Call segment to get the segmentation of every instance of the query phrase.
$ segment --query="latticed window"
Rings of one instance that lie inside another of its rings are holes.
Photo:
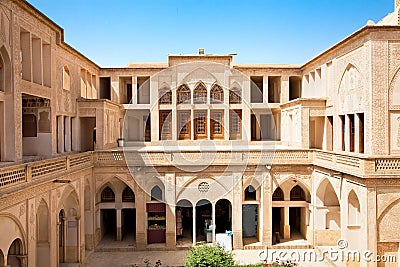
[[[219,85],[214,85],[211,90],[210,93],[211,103],[223,103],[224,99],[224,95],[223,90]]]
[[[202,112],[196,112],[196,118],[195,131],[196,135],[206,135],[207,131],[207,115],[205,111],[200,111]]]
[[[223,128],[222,124],[223,120],[223,111],[213,111],[211,117],[211,121],[212,125],[211,126],[211,134],[215,136],[216,135],[223,135]]]
[[[293,201],[304,201],[305,199],[305,194],[302,188],[298,185],[296,185],[290,192],[290,200]]]
[[[182,85],[178,88],[177,93],[177,103],[179,104],[183,103],[190,104],[191,102],[191,93],[189,88],[185,85]]]
[[[235,138],[240,136],[241,132],[241,110],[231,110],[230,113],[230,133],[231,137]]]
[[[172,92],[168,88],[164,88],[159,91],[159,103],[162,104],[172,104]]]
[[[159,124],[160,134],[160,140],[166,139],[170,137],[171,135],[171,112],[170,110],[164,111],[160,111],[160,115],[159,119],[160,125]]]
[[[190,138],[190,111],[182,111],[178,113],[178,128],[179,138],[181,139],[185,139]]]
[[[135,197],[134,192],[130,189],[132,188],[126,187],[123,192],[122,195],[122,201],[125,202],[135,202]]]
[[[207,103],[207,91],[205,86],[203,86],[205,85],[201,83],[195,88],[194,93],[194,103],[203,103],[203,104]]]
[[[279,186],[274,192],[272,196],[272,200],[275,201],[283,201],[284,199],[284,195],[282,190]]]
[[[113,191],[110,187],[107,187],[102,191],[101,196],[101,201],[104,202],[114,202],[115,200],[115,195]]]
[[[241,90],[237,89],[239,88],[234,87],[231,91],[230,89],[229,98],[229,103],[232,104],[241,104],[242,99],[241,96]]]

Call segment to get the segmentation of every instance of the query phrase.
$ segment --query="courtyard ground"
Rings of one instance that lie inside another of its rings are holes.
[[[156,261],[160,260],[163,266],[183,266],[188,252],[188,250],[178,250],[176,251],[145,251],[123,252],[95,252],[91,254],[86,262],[83,266],[88,267],[132,267],[136,264],[138,266],[145,266],[144,263],[145,259],[151,260],[149,266],[153,267]],[[258,256],[261,250],[235,250],[234,252],[236,261],[240,264],[244,264],[259,263],[260,261]],[[299,265],[304,267],[313,266],[333,266],[328,263],[324,262],[311,263],[305,262],[300,262]],[[307,250],[299,250],[300,252]],[[306,251],[312,251],[311,249]]]

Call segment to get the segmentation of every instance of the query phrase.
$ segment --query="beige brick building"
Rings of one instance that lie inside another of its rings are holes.
[[[233,231],[233,249],[257,249],[282,246],[296,239],[298,248],[318,248],[337,245],[339,239],[347,240],[348,249],[369,250],[376,255],[399,256],[400,228],[400,85],[400,38],[399,7],[377,24],[370,23],[303,65],[235,64],[233,55],[209,55],[201,49],[194,55],[169,55],[166,63],[131,63],[121,68],[102,68],[64,42],[64,30],[24,0],[2,0],[0,8],[0,266],[61,266],[65,263],[82,263],[91,251],[124,250],[175,250],[201,241],[216,242],[226,230]],[[381,263],[360,261],[360,265],[385,265]]]

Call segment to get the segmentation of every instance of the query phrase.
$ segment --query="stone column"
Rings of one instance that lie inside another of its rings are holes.
[[[281,79],[281,88],[280,99],[280,103],[284,103],[289,101],[289,76],[282,76]]]
[[[121,212],[122,212],[120,208],[116,208],[116,239],[117,241],[121,241],[122,239],[122,227]]]
[[[260,212],[262,220],[261,224],[262,228],[260,232],[262,232],[262,245],[267,246],[271,246],[272,244],[272,200],[271,183],[272,179],[269,173],[264,173],[262,183],[261,189]]]
[[[268,76],[263,76],[263,103],[268,103]]]
[[[137,193],[135,197],[136,213],[136,246],[138,250],[145,250],[147,245],[147,223],[146,202],[146,194],[138,185],[137,189]]]
[[[57,135],[58,139],[57,144],[57,153],[63,153],[64,151],[64,117],[62,116],[57,116],[57,129],[58,133]]]
[[[289,206],[285,205],[284,210],[284,239],[290,239],[290,232],[289,215]]]
[[[232,220],[233,242],[233,248],[236,249],[242,249],[243,247],[242,232],[242,196],[243,192],[242,183],[242,174],[240,173],[233,173],[233,183],[234,187],[233,189],[234,195],[233,193],[232,214]]]
[[[212,203],[212,243],[215,244],[216,242],[216,221],[215,210],[216,202],[212,202],[211,205]]]
[[[167,248],[171,249],[175,249],[176,245],[176,219],[175,206],[176,202],[175,191],[175,173],[165,174],[165,186],[166,192],[165,190],[166,213],[166,244]]]
[[[64,148],[65,152],[70,152],[71,150],[71,117],[65,117],[64,128],[64,133],[65,131],[64,138]]]
[[[137,78],[138,77],[134,76],[132,78],[132,103],[130,104],[137,104]]]
[[[196,243],[196,204],[194,204],[193,207],[193,224],[192,222],[193,226],[193,234],[192,232],[193,238],[193,245],[197,244]]]
[[[351,133],[350,124],[350,119],[348,115],[345,115],[345,125],[344,129],[345,133],[345,151],[350,151],[350,144],[351,136],[350,138]]]

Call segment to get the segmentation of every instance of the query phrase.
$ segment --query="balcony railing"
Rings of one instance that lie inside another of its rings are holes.
[[[49,181],[73,172],[96,166],[158,166],[163,166],[218,165],[244,166],[249,165],[291,165],[296,164],[313,165],[326,168],[340,173],[353,175],[363,178],[391,178],[400,176],[400,157],[368,157],[360,154],[352,155],[316,150],[288,150],[266,151],[175,151],[162,152],[160,151],[142,152],[115,150],[116,151],[105,151],[87,152],[51,159],[0,168],[0,196],[8,191],[13,191],[12,187],[32,182],[42,182]]]
[[[92,152],[86,152],[67,156],[34,162],[7,167],[0,169],[0,190],[16,185],[41,179],[49,178],[52,179],[62,176],[71,171],[76,171],[93,166]]]

